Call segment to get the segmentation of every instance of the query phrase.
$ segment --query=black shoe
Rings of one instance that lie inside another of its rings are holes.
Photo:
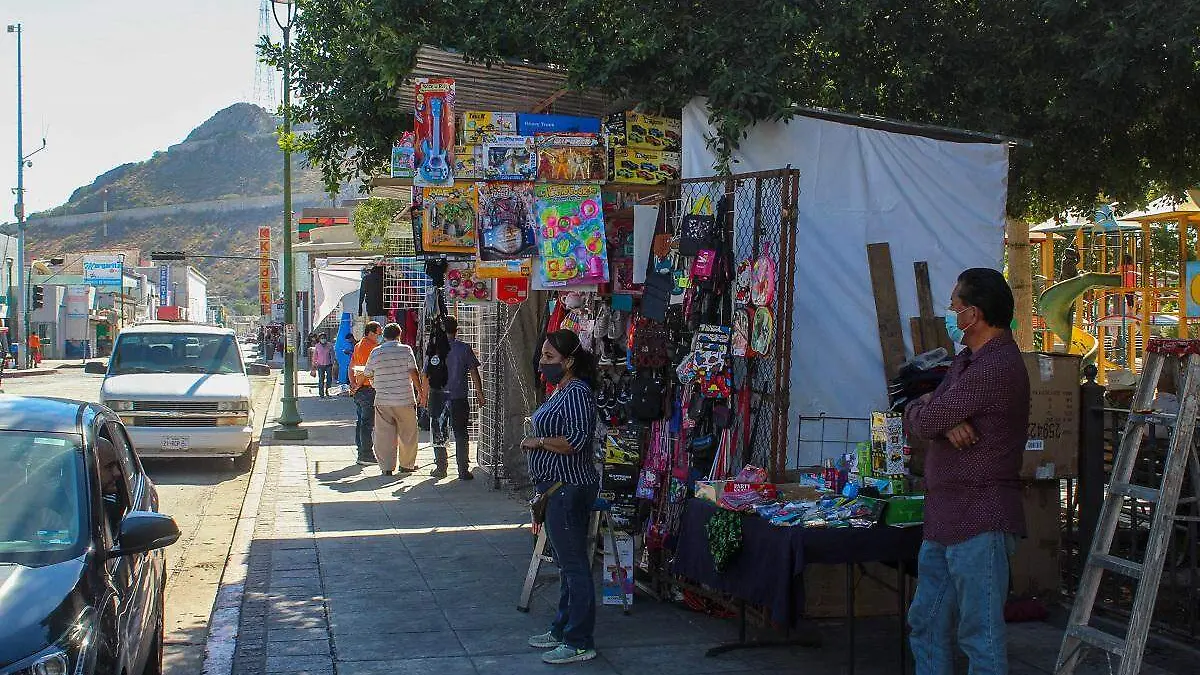
[[[443,478],[447,476],[447,468],[435,468],[430,475],[436,478]]]
[[[391,471],[382,471],[382,475],[385,476],[393,476],[395,472]]]
[[[403,474],[413,473],[416,471],[416,467],[410,468],[401,466],[396,470],[400,473],[405,473]]]
[[[464,472],[460,472],[458,476],[458,480],[474,480],[475,477],[473,475],[469,470]]]

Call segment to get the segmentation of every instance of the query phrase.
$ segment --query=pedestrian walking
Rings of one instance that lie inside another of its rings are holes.
[[[28,337],[29,356],[32,367],[36,368],[42,363],[42,352],[41,339],[39,335],[35,333],[30,333]]]
[[[384,475],[391,475],[397,470],[403,473],[410,473],[416,470],[416,459],[419,434],[416,410],[418,393],[424,399],[415,357],[411,347],[400,342],[402,331],[398,324],[390,323],[383,329],[383,342],[371,352],[363,371],[366,376],[372,378],[375,386],[375,419],[374,450],[376,459]]]
[[[1008,672],[1004,612],[1009,580],[1009,564],[1017,536],[1025,535],[1019,474],[1026,442],[1030,405],[1030,385],[1022,356],[1009,329],[1014,313],[1014,296],[1000,271],[975,267],[960,274],[946,318],[951,339],[965,346],[936,390],[909,404],[904,414],[907,434],[927,440],[924,540],[917,560],[920,574],[909,615],[910,639],[918,675],[939,675],[954,671],[954,639],[968,658],[970,673],[1000,675]]]
[[[471,346],[457,338],[458,322],[455,316],[447,316],[442,319],[442,329],[447,337],[448,347],[443,354],[435,354],[426,360],[423,379],[435,455],[435,468],[431,475],[437,478],[447,477],[448,463],[448,426],[454,433],[458,474],[459,480],[470,480],[474,478],[469,466],[469,428],[470,410],[468,377],[475,390],[475,403],[478,408],[484,407],[485,399],[479,369],[480,363]]]
[[[323,332],[318,334],[310,350],[310,356],[314,371],[318,379],[318,393],[321,398],[326,398],[333,380],[333,368],[334,360],[333,345],[329,342],[327,334]]]
[[[531,417],[535,436],[525,438],[520,446],[528,452],[529,473],[539,494],[546,495],[544,526],[560,570],[560,598],[557,612],[548,632],[528,638],[531,647],[551,650],[541,657],[545,663],[562,664],[595,659],[594,632],[596,616],[595,592],[588,553],[588,537],[590,518],[598,492],[600,477],[593,460],[592,448],[597,419],[595,395],[590,385],[595,365],[594,356],[582,347],[576,334],[567,329],[549,333],[542,346],[539,370],[546,382],[554,387],[553,392]]]
[[[349,378],[350,382],[350,393],[355,403],[357,412],[356,431],[357,464],[364,466],[376,463],[373,448],[373,435],[375,423],[375,404],[376,392],[371,378],[364,375],[362,371],[366,364],[372,351],[380,343],[382,330],[380,323],[372,321],[366,324],[363,338],[356,343],[351,357]]]

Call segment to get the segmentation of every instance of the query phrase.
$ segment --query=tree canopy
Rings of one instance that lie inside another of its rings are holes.
[[[1159,0],[929,0],[925,2],[894,0],[533,0],[517,3],[482,0],[301,0],[292,66],[300,101],[294,113],[315,126],[304,146],[329,185],[384,168],[394,139],[411,125],[411,111],[400,109],[394,93],[414,66],[418,47],[427,44],[460,51],[467,59],[487,63],[510,58],[553,64],[566,70],[570,87],[601,92],[616,100],[632,100],[651,110],[673,108],[698,95],[707,96],[717,137],[710,141],[725,162],[750,126],[760,120],[786,119],[797,104],[989,132],[1030,140],[1033,146],[1013,150],[1008,212],[1017,217],[1043,216],[1069,210],[1087,213],[1100,198],[1133,209],[1162,194],[1177,195],[1200,179],[1200,3]],[[279,46],[263,42],[262,57],[279,65]]]

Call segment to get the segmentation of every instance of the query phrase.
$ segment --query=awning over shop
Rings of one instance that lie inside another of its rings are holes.
[[[346,296],[359,290],[362,276],[360,270],[350,269],[316,269],[314,276],[314,297],[315,309],[312,324],[317,326],[331,313],[336,310],[337,306]]]

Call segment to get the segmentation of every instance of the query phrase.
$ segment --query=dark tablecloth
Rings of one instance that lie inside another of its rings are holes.
[[[838,528],[834,529],[774,526],[764,519],[752,514],[743,514],[743,547],[724,573],[717,573],[713,566],[705,526],[718,507],[706,501],[694,498],[689,500],[682,519],[673,572],[730,594],[747,602],[769,607],[776,622],[795,625],[804,615],[804,586],[802,576],[806,563],[834,564],[905,561],[914,568],[923,534],[921,527],[897,528],[882,525],[870,528]]]

